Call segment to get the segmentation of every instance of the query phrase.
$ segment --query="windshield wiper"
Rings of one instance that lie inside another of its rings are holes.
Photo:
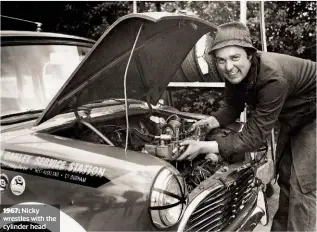
[[[77,108],[77,111],[84,110],[88,110],[92,108],[96,108],[100,107],[109,106],[121,105],[125,104],[125,99],[109,98],[111,99],[103,100],[97,100],[81,106]],[[131,99],[127,99],[127,103],[129,107],[130,104],[147,104],[149,110],[149,114],[152,115],[153,109],[152,110],[152,106],[149,102],[141,101],[143,100]]]
[[[111,99],[103,100],[99,100],[93,101],[89,103],[83,105],[78,108],[83,107],[96,108],[100,107],[109,106],[120,105],[125,104],[125,100],[123,99],[117,99],[113,98]],[[145,102],[140,100],[132,99],[128,99],[128,104],[144,104]]]
[[[1,116],[0,119],[0,125],[9,125],[17,123],[19,123],[35,119],[37,119],[39,116],[43,111],[44,110],[26,110],[28,111],[14,113]]]
[[[29,110],[21,112],[20,112],[9,114],[4,115],[0,116],[0,119],[4,119],[8,118],[13,117],[24,115],[29,115],[29,114],[33,115],[34,114],[38,114],[43,112],[43,109],[38,109],[40,110]]]

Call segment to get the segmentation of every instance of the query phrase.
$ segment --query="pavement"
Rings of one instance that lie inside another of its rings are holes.
[[[267,198],[268,209],[269,217],[269,223],[265,226],[258,224],[256,228],[252,231],[255,232],[269,232],[271,228],[272,224],[272,220],[275,213],[277,211],[279,199],[279,192],[280,190],[278,185],[277,183],[273,185],[274,193],[271,198]]]

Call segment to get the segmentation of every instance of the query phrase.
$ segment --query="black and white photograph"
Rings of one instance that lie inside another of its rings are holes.
[[[243,1],[0,1],[1,45],[0,192],[0,232],[75,232],[112,231],[243,232],[316,231],[316,81],[317,77],[316,42],[317,1]]]

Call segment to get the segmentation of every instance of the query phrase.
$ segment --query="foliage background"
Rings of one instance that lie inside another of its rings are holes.
[[[42,30],[46,31],[63,33],[81,36],[91,38],[97,40],[109,26],[119,18],[133,12],[133,3],[130,1],[83,1],[77,2],[73,1],[65,2],[61,1],[51,2],[17,2],[1,1],[1,14],[5,15],[43,23]],[[268,51],[278,52],[316,61],[316,1],[265,1],[265,15],[267,46]],[[146,1],[137,1],[138,12],[160,11],[177,12],[192,12],[200,17],[217,25],[234,20],[238,21],[240,13],[240,1],[179,1],[175,2],[159,1],[152,2]],[[221,103],[221,94],[214,90],[205,91],[197,89],[185,90],[179,90],[174,93],[176,107],[182,110],[187,111],[205,113],[215,112]],[[252,35],[252,39],[255,47],[262,51],[260,32],[260,1],[247,1],[247,24]],[[1,17],[1,29],[35,30],[37,26],[27,23],[19,22]]]
[[[71,1],[67,2],[61,1],[52,2],[48,1],[44,2],[36,1],[27,2],[21,1],[22,2],[1,1],[1,14],[5,15],[43,23],[42,27],[44,31],[58,32],[87,37],[97,40],[109,25],[122,16],[131,13],[133,5],[131,1],[107,1],[103,2],[99,1]],[[265,17],[268,51],[279,52],[310,59],[316,61],[316,1],[265,1]],[[190,11],[202,18],[218,25],[233,20],[239,20],[240,10],[240,1],[179,1],[175,2],[159,1],[154,2],[138,1],[138,12],[159,11]],[[249,1],[247,4],[247,23],[251,32],[254,45],[261,50],[260,31],[260,22],[259,1]],[[35,26],[31,24],[13,21],[5,18],[1,18],[1,25],[2,29],[22,29],[35,30]]]

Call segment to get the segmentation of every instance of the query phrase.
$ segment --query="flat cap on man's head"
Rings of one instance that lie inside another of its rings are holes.
[[[210,53],[212,53],[216,50],[225,47],[234,45],[236,46],[240,46],[246,48],[250,48],[255,51],[258,50],[254,47],[253,47],[249,30],[246,25],[240,22],[239,22],[233,21],[235,22],[231,22],[223,24],[218,26],[218,29],[214,40],[212,46]]]

